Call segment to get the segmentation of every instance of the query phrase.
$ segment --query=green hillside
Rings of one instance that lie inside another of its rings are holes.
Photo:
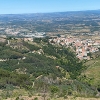
[[[89,61],[88,61],[84,64],[88,67],[87,70],[83,73],[81,73],[85,75],[88,82],[92,85],[98,87],[100,87],[100,56],[99,58],[93,59]]]
[[[92,63],[92,66],[89,65],[89,61],[85,64],[90,67],[86,70],[87,67],[83,64],[83,62],[76,58],[76,55],[72,51],[70,48],[66,48],[62,46],[52,45],[49,43],[48,38],[39,39],[35,39],[35,37],[33,42],[31,41],[24,41],[24,39],[20,38],[14,39],[16,38],[8,38],[6,42],[5,43],[0,43],[0,87],[2,95],[1,96],[0,94],[1,98],[15,97],[19,97],[19,95],[26,95],[24,94],[23,94],[16,93],[16,95],[10,94],[13,90],[20,91],[20,89],[25,89],[27,95],[30,96],[37,94],[44,95],[40,93],[43,93],[49,96],[46,96],[51,98],[55,97],[59,97],[75,96],[91,97],[95,97],[97,93],[97,89],[96,86],[98,85],[99,79],[99,68],[100,62],[99,64],[99,59]],[[95,77],[91,74],[91,70],[96,70],[93,66],[95,65],[98,69],[98,75],[96,72],[96,80],[90,83],[90,81],[86,81],[87,77],[91,78]],[[85,80],[81,74],[81,73],[85,72],[86,76]],[[9,95],[4,95],[6,91]],[[8,39],[10,43],[7,43]],[[80,82],[80,77],[82,77],[81,80]],[[94,86],[95,83],[95,88]]]
[[[34,42],[26,42],[20,39],[21,40],[17,40],[13,39],[8,41],[10,41],[10,44],[8,45],[4,44],[3,46],[0,46],[0,50],[1,50],[0,54],[0,58],[6,61],[0,61],[0,67],[4,69],[6,69],[10,71],[15,71],[15,70],[20,68],[21,69],[26,69],[26,73],[29,74],[33,74],[35,78],[42,74],[48,75],[49,73],[53,73],[55,75],[61,77],[65,77],[67,71],[70,75],[70,77],[74,79],[77,78],[78,74],[79,76],[81,72],[84,68],[84,67],[80,61],[76,58],[74,53],[69,49],[71,48],[66,48],[58,46],[54,46],[49,43],[48,40],[44,39],[34,39]],[[65,71],[65,73],[62,73],[60,69],[60,67],[64,69]]]

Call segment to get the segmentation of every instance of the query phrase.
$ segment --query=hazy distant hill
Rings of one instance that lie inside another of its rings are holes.
[[[78,34],[82,35],[84,33],[88,33],[95,34],[95,32],[98,32],[99,34],[100,28],[100,24],[99,26],[100,20],[100,10],[95,10],[91,11],[84,11],[68,12],[64,12],[46,13],[42,13],[24,14],[10,14],[0,15],[0,24],[1,28],[0,30],[0,34],[12,35],[16,36],[15,35],[19,36],[26,35],[31,33],[32,34],[36,32],[46,32],[47,34],[51,33],[51,34],[55,33],[56,34]],[[15,34],[10,34],[13,33]]]

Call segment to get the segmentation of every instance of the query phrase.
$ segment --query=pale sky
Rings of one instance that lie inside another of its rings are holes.
[[[89,10],[96,10],[100,9],[100,0],[0,0],[0,14],[14,14],[29,13],[38,13],[53,12],[59,12],[70,11],[74,11]]]

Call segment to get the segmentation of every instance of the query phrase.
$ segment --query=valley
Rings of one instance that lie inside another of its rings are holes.
[[[100,100],[100,10],[90,11],[66,12],[53,13],[33,14],[18,14],[16,15],[12,14],[4,15],[0,15],[0,100]]]

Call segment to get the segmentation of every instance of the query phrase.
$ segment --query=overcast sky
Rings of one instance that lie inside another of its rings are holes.
[[[36,13],[55,12],[71,11],[75,11],[88,10],[96,10],[100,9],[100,0],[0,0],[0,14],[13,14],[28,13]]]

